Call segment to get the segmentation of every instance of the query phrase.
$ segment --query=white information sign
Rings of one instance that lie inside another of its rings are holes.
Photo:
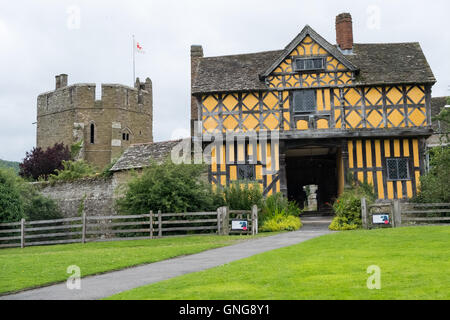
[[[389,215],[387,214],[381,214],[377,215],[373,215],[373,223],[376,224],[386,224],[386,225],[390,223],[389,219]]]
[[[233,220],[232,223],[232,230],[240,230],[247,231],[248,229],[248,221],[242,220]]]

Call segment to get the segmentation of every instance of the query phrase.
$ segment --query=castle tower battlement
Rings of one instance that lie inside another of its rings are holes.
[[[118,84],[101,84],[101,97],[96,97],[96,84],[90,83],[81,83],[68,85],[68,76],[64,74],[55,76],[55,90],[40,94],[37,99],[37,147],[46,148],[52,146],[56,143],[63,143],[69,146],[81,142],[82,148],[78,158],[83,159],[98,167],[102,168],[116,158],[132,143],[139,143],[152,142],[153,98],[152,82],[148,77],[144,83],[137,78],[134,87]]]

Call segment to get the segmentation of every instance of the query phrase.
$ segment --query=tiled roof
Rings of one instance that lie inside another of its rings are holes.
[[[124,170],[137,169],[141,168],[148,167],[151,159],[157,162],[161,162],[171,155],[171,151],[176,145],[183,140],[172,140],[170,141],[157,142],[151,143],[139,144],[131,145],[122,155],[111,169],[111,171],[120,171]]]
[[[353,54],[345,55],[346,59],[359,69],[359,73],[356,79],[355,85],[380,85],[384,84],[433,83],[437,82],[419,44],[415,43],[392,43],[390,44],[354,44]],[[269,89],[259,76],[264,72],[285,52],[282,50],[247,54],[201,58],[198,67],[198,73],[192,88],[193,94],[204,93],[240,91],[259,91]]]

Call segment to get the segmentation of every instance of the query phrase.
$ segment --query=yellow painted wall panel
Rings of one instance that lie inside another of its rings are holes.
[[[216,95],[209,95],[205,100],[203,103],[203,106],[211,113],[218,104],[218,96]]]
[[[393,87],[388,93],[387,91],[387,98],[388,98],[386,102],[387,105],[392,105],[403,104],[402,100],[403,98],[402,92],[400,92],[397,88]]]
[[[420,166],[419,155],[418,139],[413,139],[413,149],[414,165],[415,167],[419,167]]]
[[[324,119],[319,119],[317,122],[317,129],[328,129],[329,127],[329,125],[328,120]]]
[[[407,192],[408,198],[412,198],[413,196],[412,182],[411,181],[407,181],[406,183],[407,187]]]
[[[259,101],[258,97],[254,94],[250,93],[243,98],[243,110],[250,111],[259,109]]]
[[[353,141],[349,140],[351,141],[348,141],[348,146],[349,162],[349,168],[354,168],[354,160],[353,156],[354,158],[353,151]]]
[[[411,100],[413,104],[425,103],[424,98],[425,100],[425,93],[420,90],[418,86],[414,86],[408,93],[407,95],[408,97],[408,104],[412,103],[411,102]],[[412,87],[407,87],[407,91],[408,90]]]
[[[416,184],[417,190],[420,190],[420,179],[421,175],[419,170],[416,170],[415,173],[416,180]]]
[[[404,157],[408,157],[410,156],[409,145],[409,141],[408,139],[404,139],[403,142],[403,155]]]
[[[243,143],[238,143],[237,148],[238,161],[245,161],[245,147]]]
[[[356,149],[357,147],[357,164],[358,168],[363,168],[363,162],[362,145],[362,140],[357,140]]]
[[[346,94],[345,92],[344,98],[348,101],[351,106],[361,106],[361,97],[362,97],[360,89],[351,88]]]
[[[371,88],[366,92],[365,97],[365,98],[369,105],[375,106],[376,105],[382,105],[382,89],[378,87],[376,88]]]
[[[297,122],[297,129],[300,130],[308,130],[309,126],[308,123],[309,122],[304,120],[300,120],[298,121]]]
[[[362,128],[362,118],[360,114],[356,111],[345,111],[346,116],[346,120],[350,127],[355,129],[358,128]]]
[[[400,151],[400,141],[399,139],[395,139],[394,142],[394,157],[399,157],[401,156]]]
[[[270,130],[274,130],[279,128],[279,122],[277,118],[272,114],[271,114],[267,116],[267,117],[264,121],[264,125]]]
[[[391,199],[395,199],[394,198],[393,182],[392,181],[388,181],[387,183],[387,187],[388,199],[393,200]]]
[[[317,98],[317,110],[319,111],[323,111],[324,109],[323,99],[323,95],[322,90],[318,89],[320,90],[316,90]]]
[[[358,172],[358,181],[362,183],[364,183],[364,176],[363,172]]]
[[[331,109],[331,104],[330,91],[329,89],[325,89],[324,91],[325,105],[324,107],[326,111],[332,110]]]
[[[397,197],[398,199],[402,199],[403,198],[403,194],[402,181],[397,181]]]
[[[237,167],[235,166],[230,166],[230,180],[233,181],[237,180]]]
[[[260,165],[256,165],[255,169],[256,173],[256,179],[258,180],[262,180],[263,176],[262,178],[262,166]]]
[[[265,110],[270,109],[268,110],[273,110],[278,109],[279,98],[277,93],[269,92],[263,101],[264,103],[263,109]]]
[[[373,172],[368,172],[367,175],[367,182],[368,184],[373,186],[374,182],[373,184]]]
[[[222,172],[225,172],[226,170],[226,164],[225,151],[226,149],[224,145],[223,144],[220,148],[220,154],[219,159],[221,159],[220,167]]]
[[[409,118],[410,121],[409,124],[410,127],[417,126],[423,126],[427,124],[426,112],[426,108],[408,108]]]
[[[223,106],[230,111],[232,111],[236,108],[238,107],[238,100],[231,94],[227,94],[225,98],[223,100]]]
[[[334,89],[334,102],[333,102],[335,107],[340,107],[341,105],[340,94],[340,90],[338,89]]]
[[[378,193],[378,197],[379,199],[383,199],[385,198],[384,194],[383,177],[383,173],[381,171],[377,171],[377,177]]]
[[[234,162],[235,156],[234,152],[235,148],[234,143],[228,146],[228,157],[227,157],[233,164]]]
[[[376,163],[376,167],[380,168],[381,166],[381,145],[380,140],[375,140],[375,147]]]
[[[366,140],[366,165],[368,168],[372,168],[373,166],[372,158],[372,154],[371,141],[370,140]]]
[[[387,158],[391,156],[390,153],[391,155],[390,150],[390,141],[388,140],[384,140],[384,147],[385,157]]]

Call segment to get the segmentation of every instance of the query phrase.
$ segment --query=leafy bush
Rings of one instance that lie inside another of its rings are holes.
[[[120,213],[125,214],[145,214],[152,210],[155,212],[159,210],[163,212],[175,213],[205,211],[215,211],[217,208],[213,202],[211,186],[200,178],[207,168],[203,165],[185,164],[174,164],[169,159],[161,164],[151,163],[149,167],[144,169],[142,175],[134,178],[129,182],[126,188],[125,196],[117,201],[117,206]]]
[[[263,221],[271,218],[278,215],[291,216],[300,216],[301,211],[297,204],[293,201],[289,201],[282,193],[277,193],[267,197],[264,202],[262,208],[261,213],[261,217]]]
[[[25,216],[24,211],[24,200],[22,196],[21,189],[18,184],[20,179],[17,177],[12,169],[0,169],[0,223],[4,223],[15,222],[19,221]]]
[[[261,208],[263,201],[263,196],[261,188],[258,183],[251,183],[240,181],[233,181],[230,186],[224,187],[218,187],[213,195],[213,202],[216,207],[227,206],[232,210],[250,210],[254,204]]]
[[[50,182],[63,181],[71,181],[82,178],[91,177],[95,175],[95,169],[83,160],[77,161],[62,161],[63,169],[55,169],[55,174],[51,174],[48,179]]]
[[[26,219],[30,221],[43,220],[48,220],[64,218],[59,208],[54,200],[45,197],[41,195],[36,193],[30,199],[30,200],[25,203],[25,213]]]
[[[299,216],[301,211],[295,202],[291,202],[281,193],[277,193],[266,198],[263,203],[259,217],[259,219],[261,226],[260,231],[294,231],[300,229],[302,225]]]
[[[375,195],[372,186],[366,183],[355,182],[351,188],[345,190],[332,206],[336,215],[329,227],[330,230],[338,231],[359,229],[362,225],[361,210],[361,200],[364,196],[367,200],[368,204],[372,203],[375,199]]]
[[[23,218],[29,220],[38,220],[57,219],[62,217],[62,214],[54,201],[39,194],[35,187],[25,181],[16,175],[13,170],[0,169],[0,223],[17,222]]]
[[[52,147],[47,148],[45,151],[41,148],[34,148],[31,152],[27,152],[24,160],[20,165],[19,176],[26,178],[36,180],[40,178],[46,180],[48,176],[55,173],[57,169],[62,169],[63,167],[62,161],[70,160],[71,154],[70,149],[62,144],[56,144]]]
[[[289,231],[294,231],[299,230],[302,226],[301,222],[299,217],[292,216],[292,215],[277,214],[264,221],[264,223],[260,229],[263,232],[268,232]]]
[[[421,177],[420,192],[413,200],[414,202],[427,203],[450,203],[450,146],[444,146],[442,147],[437,147],[430,150],[430,171]]]

